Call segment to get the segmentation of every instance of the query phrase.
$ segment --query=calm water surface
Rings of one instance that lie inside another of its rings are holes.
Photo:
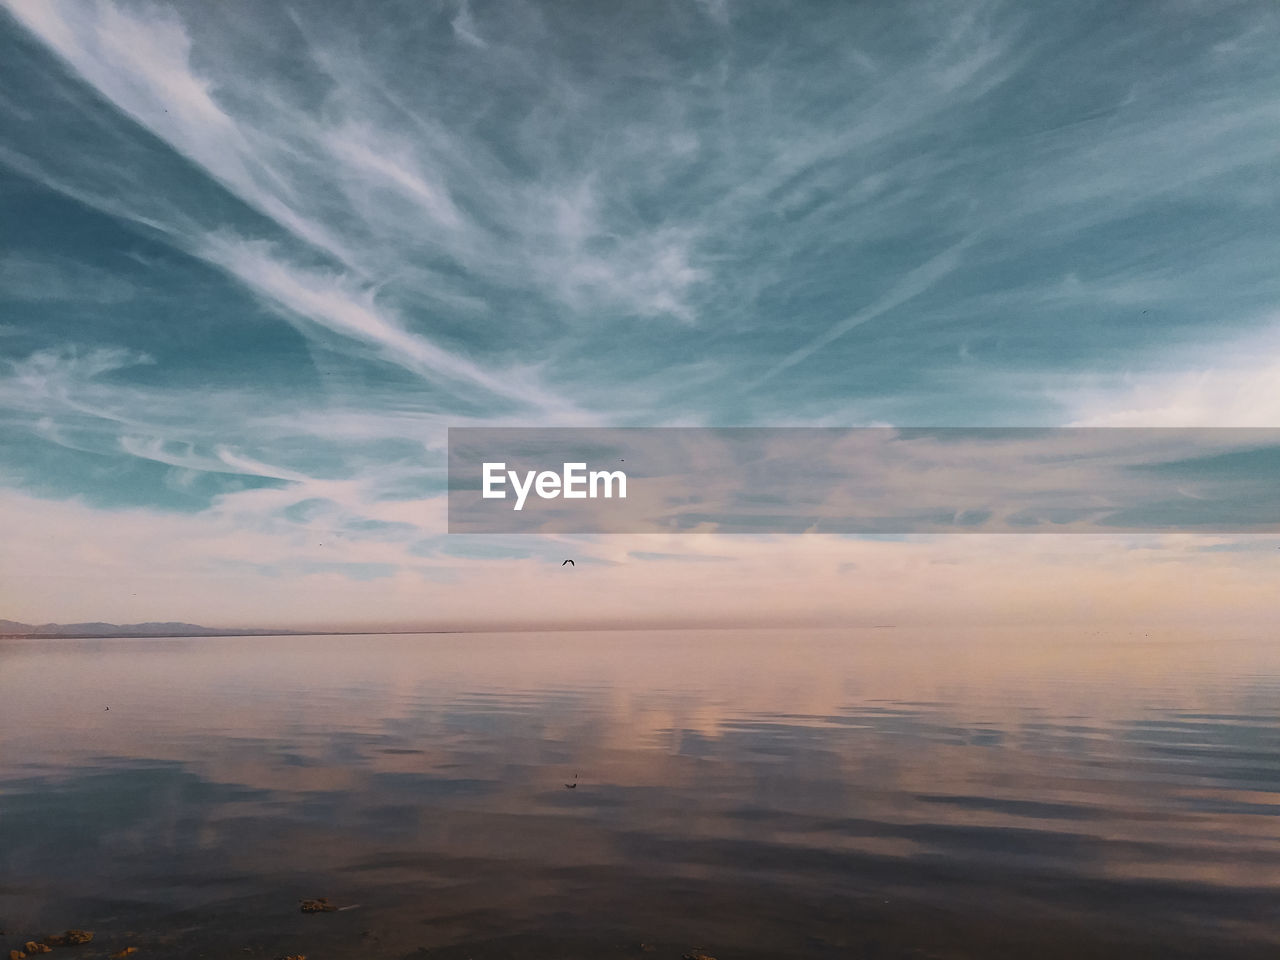
[[[674,957],[698,948],[719,959],[777,957],[1280,957],[1280,638],[1265,636],[931,631],[724,631],[0,642],[0,925],[4,950],[68,926],[95,930],[83,960],[136,944],[139,956],[273,958],[282,955],[445,958]],[[298,899],[323,896],[351,910],[303,916]]]

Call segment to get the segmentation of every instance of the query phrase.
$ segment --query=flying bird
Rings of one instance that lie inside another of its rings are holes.
[[[565,788],[570,789],[575,789],[577,786],[577,780],[579,774],[575,773],[573,783],[564,783]]]
[[[562,564],[562,566],[567,565],[576,566],[572,559],[565,559]]]

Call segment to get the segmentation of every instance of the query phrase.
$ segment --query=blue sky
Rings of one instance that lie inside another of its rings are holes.
[[[227,614],[288,620],[327,586],[393,579],[409,594],[562,554],[557,541],[469,544],[444,538],[439,502],[447,425],[1280,425],[1280,99],[1280,8],[1271,2],[774,4],[713,0],[627,4],[496,2],[250,3],[0,0],[0,518],[11,531],[82,530],[41,562],[29,554],[7,571],[13,618],[179,616],[216,576],[260,598]],[[118,601],[95,549],[124,563],[142,586],[134,606]],[[168,571],[148,536],[198,544]],[[357,620],[387,605],[345,592]],[[96,527],[116,531],[93,550]]]

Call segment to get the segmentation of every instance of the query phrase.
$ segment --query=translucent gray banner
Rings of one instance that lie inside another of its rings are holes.
[[[607,534],[612,533],[827,533],[854,534],[964,533],[1280,532],[1280,429],[1068,428],[454,428],[449,431],[449,533]]]

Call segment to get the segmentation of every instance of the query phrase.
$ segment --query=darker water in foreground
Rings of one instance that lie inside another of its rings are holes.
[[[71,926],[96,931],[94,943],[73,950],[85,960],[134,944],[140,960],[163,957],[366,957],[473,958],[676,957],[699,948],[714,957],[1156,958],[1280,957],[1280,638],[1224,634],[1210,641],[1121,630],[1113,635],[851,631],[735,631],[0,642],[0,924],[4,951]],[[299,898],[324,896],[350,910],[303,916]]]

